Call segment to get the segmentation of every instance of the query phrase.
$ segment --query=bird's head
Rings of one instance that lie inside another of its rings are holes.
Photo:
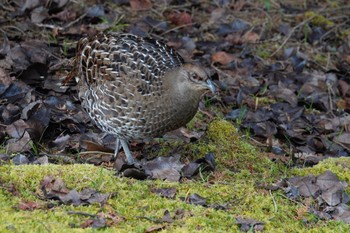
[[[188,91],[194,91],[200,94],[204,94],[205,92],[210,91],[214,94],[215,94],[215,87],[213,83],[209,78],[209,76],[205,69],[200,66],[189,63],[182,65],[180,73],[182,74],[178,76],[179,78],[178,82],[179,81],[181,86]]]

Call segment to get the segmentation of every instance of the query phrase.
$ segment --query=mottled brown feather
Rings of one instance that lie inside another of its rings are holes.
[[[72,73],[67,79],[74,75],[78,78],[79,96],[85,109],[92,119],[101,130],[114,135],[118,138],[125,140],[142,139],[155,137],[182,126],[191,120],[197,111],[201,95],[209,89],[205,83],[207,76],[203,69],[191,64],[185,64],[181,56],[163,43],[154,39],[140,37],[129,34],[112,33],[105,35],[98,35],[92,39],[85,38],[80,40],[77,47],[77,55]],[[196,81],[191,79],[193,72],[203,80]]]

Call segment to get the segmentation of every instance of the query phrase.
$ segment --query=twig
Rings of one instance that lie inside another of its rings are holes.
[[[40,23],[36,24],[36,26],[41,27],[52,29],[57,29],[62,30],[65,28],[56,25],[46,24],[45,24]]]
[[[336,117],[333,110],[334,110],[333,104],[333,100],[332,102],[333,98],[331,97],[334,97],[335,99],[336,96],[334,92],[331,87],[331,84],[327,83],[327,90],[328,94],[329,106],[331,114],[335,117]]]
[[[331,33],[336,30],[342,26],[347,24],[347,21],[344,22],[339,24],[335,26],[329,30],[324,34],[320,37],[320,41],[323,41],[325,38],[326,37]]]
[[[346,146],[345,144],[335,140],[332,141],[336,144],[337,144],[342,147],[348,149],[346,150],[350,151],[350,147]]]
[[[97,215],[84,212],[70,211],[66,212],[69,214],[73,214],[87,216],[95,218],[97,217]]]
[[[252,137],[250,137],[248,136],[249,139],[258,145],[262,147],[269,147],[269,146],[265,144],[260,142]],[[247,136],[243,135],[242,138],[245,138]]]
[[[10,12],[14,12],[15,11],[13,7],[9,6],[5,6],[5,4],[1,3],[0,4],[0,8],[4,9],[5,10]],[[6,3],[9,5],[10,5],[10,3]]]
[[[348,5],[344,5],[346,6],[342,6],[337,8],[329,8],[323,9],[320,11],[317,12],[323,12],[321,13],[328,12],[332,12],[341,11],[345,11],[350,8],[350,6]]]
[[[219,73],[223,74],[225,76],[233,79],[233,76],[232,76],[227,73],[216,67],[212,64],[211,63],[211,67]]]
[[[15,29],[23,34],[25,33],[23,30],[18,27],[10,25],[11,26],[4,26],[1,30],[0,28],[1,31],[6,33],[4,29],[6,28],[10,29],[12,29],[10,28]]]
[[[294,203],[302,205],[305,207],[307,207],[305,204],[299,201],[297,201],[293,199],[289,198],[286,196],[282,194],[278,193],[275,193],[278,195]]]
[[[163,223],[161,220],[148,217],[144,216],[137,216],[137,218],[142,219],[146,219],[147,220],[158,224]]]
[[[285,40],[283,42],[277,49],[278,50],[274,50],[276,51],[272,53],[270,57],[273,57],[287,42],[294,33],[296,30],[297,29],[301,26],[307,23],[313,19],[316,15],[313,16],[303,21],[294,27],[292,29]]]
[[[211,120],[215,117],[214,116],[210,114],[210,113],[199,108],[199,111],[203,114],[207,116],[208,116],[209,120]]]
[[[274,206],[274,210],[275,208],[274,212],[276,213],[278,211],[278,207],[273,195],[272,196],[272,192],[273,191],[269,190],[270,195],[272,199]]]
[[[69,27],[78,22],[85,17],[87,13],[85,13],[80,16],[80,17],[73,21],[64,26],[63,29],[65,29]]]
[[[166,34],[167,34],[172,31],[183,28],[193,25],[195,24],[193,23],[188,23],[190,24],[186,24],[175,27],[170,29],[166,31],[159,35],[161,36],[161,37],[165,35]]]
[[[109,152],[95,151],[83,151],[78,154],[88,154],[86,155],[92,154],[107,155],[112,155],[114,154]]]

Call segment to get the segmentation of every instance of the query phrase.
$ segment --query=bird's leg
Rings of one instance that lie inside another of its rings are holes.
[[[126,140],[120,139],[121,144],[125,153],[128,163],[128,164],[132,164],[134,163],[134,159],[133,158],[127,142]]]
[[[116,144],[114,156],[114,159],[116,159],[118,155],[119,151],[121,147],[120,139],[118,137],[116,140]]]

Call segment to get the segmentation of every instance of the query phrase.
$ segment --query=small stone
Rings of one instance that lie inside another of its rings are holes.
[[[9,160],[10,159],[9,155],[5,154],[0,154],[0,161],[5,161],[5,162]]]
[[[12,162],[16,165],[24,165],[29,163],[29,161],[27,157],[21,154],[19,154],[15,156],[12,160]]]

